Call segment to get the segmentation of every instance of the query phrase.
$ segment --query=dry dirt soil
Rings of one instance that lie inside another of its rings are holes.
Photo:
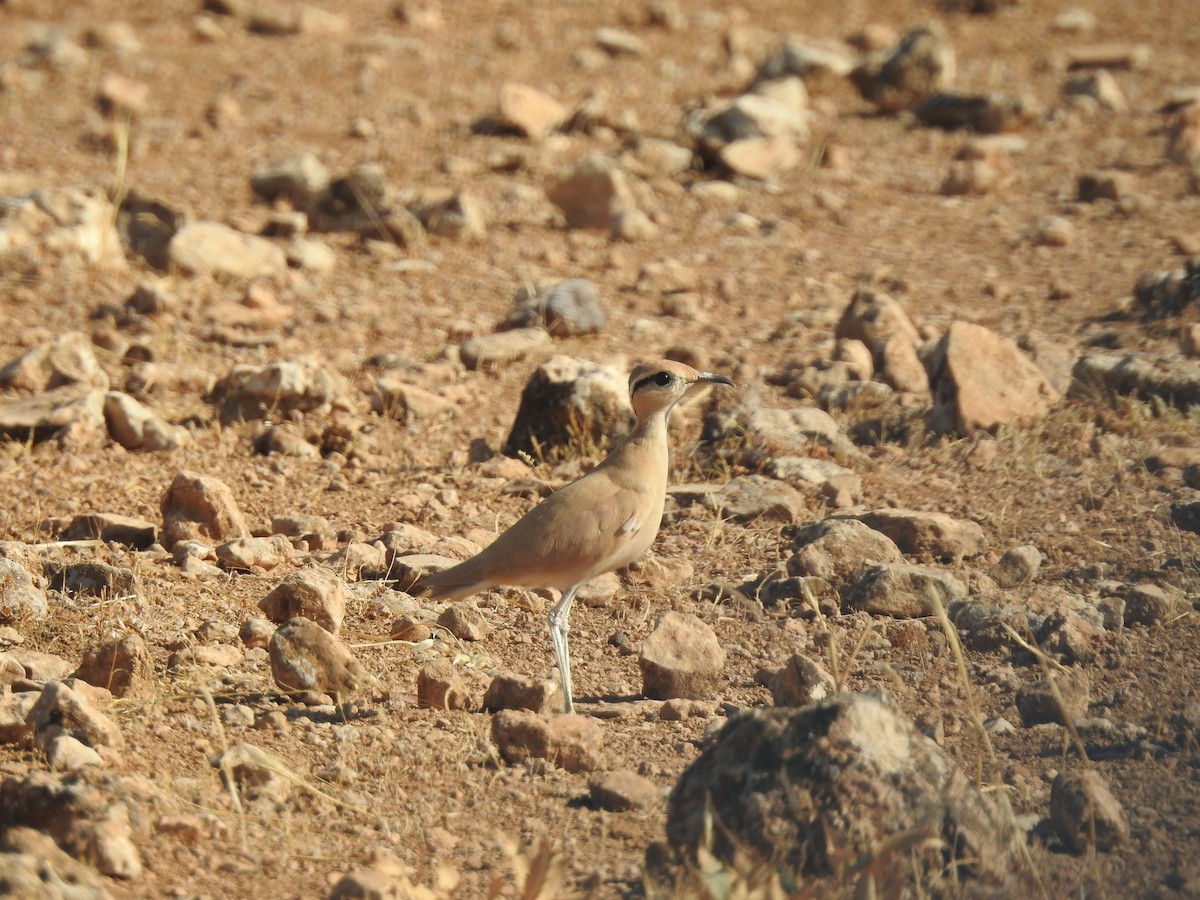
[[[985,16],[944,9],[931,1],[681,3],[681,28],[647,25],[647,3],[471,1],[412,7],[439,14],[403,22],[386,2],[323,3],[349,23],[339,34],[256,35],[234,17],[212,14],[218,34],[196,24],[198,0],[141,3],[0,1],[0,194],[79,185],[104,192],[119,184],[189,215],[259,232],[271,211],[248,187],[253,171],[308,150],[336,174],[372,160],[402,189],[470,192],[489,210],[485,236],[471,240],[434,237],[417,251],[365,243],[350,234],[318,235],[336,251],[335,270],[265,285],[293,314],[264,341],[234,342],[205,316],[210,305],[243,297],[246,286],[181,277],[168,284],[180,311],[128,324],[112,313],[154,269],[131,255],[125,269],[44,263],[0,274],[0,360],[74,329],[90,332],[115,387],[130,377],[123,347],[219,378],[234,364],[305,358],[348,379],[347,452],[313,460],[255,455],[250,444],[262,422],[221,427],[194,380],[143,394],[156,411],[193,432],[185,448],[131,454],[107,439],[80,446],[13,441],[0,445],[0,537],[67,559],[91,558],[138,569],[139,596],[56,602],[51,617],[18,626],[26,646],[74,660],[97,640],[134,630],[146,639],[157,669],[153,697],[112,707],[127,740],[116,768],[150,778],[162,795],[155,816],[191,817],[188,830],[149,827],[137,842],[146,870],[136,881],[108,883],[113,896],[314,897],[381,848],[410,865],[414,882],[432,886],[442,865],[457,874],[457,897],[484,896],[494,882],[519,895],[502,835],[529,849],[546,837],[569,890],[638,897],[646,848],[664,836],[664,806],[613,814],[588,803],[587,775],[499,761],[487,713],[416,709],[416,670],[433,657],[468,670],[547,675],[553,662],[540,598],[502,591],[482,604],[494,631],[480,644],[388,645],[387,585],[357,585],[345,627],[350,645],[379,680],[344,721],[279,699],[261,656],[226,671],[167,672],[166,657],[211,620],[235,629],[302,555],[273,572],[185,578],[169,557],[109,546],[54,549],[47,525],[90,509],[162,521],[158,502],[182,468],[223,478],[254,528],[287,514],[321,514],[343,533],[372,541],[389,522],[413,522],[439,535],[486,535],[512,522],[527,503],[480,475],[466,452],[473,439],[502,444],[528,374],[551,352],[628,366],[679,347],[735,381],[769,407],[799,405],[766,379],[790,362],[828,354],[833,327],[858,284],[891,292],[928,336],[958,319],[1079,352],[1092,343],[1177,355],[1174,331],[1123,313],[1141,271],[1179,266],[1200,240],[1200,198],[1189,170],[1165,158],[1168,94],[1200,80],[1200,17],[1187,0],[1025,0]],[[1200,695],[1200,626],[1193,612],[1200,538],[1169,524],[1169,503],[1194,496],[1175,470],[1154,474],[1141,462],[1157,434],[1195,435],[1197,421],[1162,404],[1068,399],[1040,424],[995,435],[996,459],[982,468],[969,458],[975,439],[927,439],[918,431],[864,447],[862,504],[939,511],[982,524],[990,555],[946,568],[985,568],[1009,547],[1033,543],[1046,557],[1035,589],[1096,597],[1103,579],[1160,585],[1183,603],[1174,619],[1104,634],[1092,669],[1092,712],[1119,727],[1084,737],[1090,757],[1130,816],[1131,837],[1110,853],[1072,855],[1044,830],[1030,832],[1031,857],[1048,896],[1175,897],[1200,892],[1200,769],[1175,722]],[[1017,132],[1027,143],[1002,186],[984,196],[944,197],[939,188],[965,136],[877,113],[844,81],[811,86],[814,134],[802,164],[767,185],[739,181],[734,196],[697,193],[704,171],[651,182],[643,202],[660,229],[653,239],[617,244],[605,230],[568,230],[540,192],[553,172],[597,150],[614,156],[638,135],[680,139],[687,110],[743,88],[754,64],[791,34],[842,40],[872,25],[903,31],[930,18],[942,22],[957,53],[960,89],[1030,95],[1042,111]],[[683,582],[635,572],[610,604],[574,611],[575,683],[585,709],[640,694],[638,663],[608,640],[620,630],[636,645],[664,609],[691,611],[712,624],[730,656],[714,715],[772,702],[754,675],[802,648],[823,655],[815,624],[784,608],[757,610],[701,598],[706,584],[741,581],[774,566],[790,548],[781,525],[720,523],[711,511],[693,507],[670,516],[650,557],[692,573]],[[941,721],[945,751],[967,772],[1008,793],[1018,816],[1046,816],[1052,772],[1085,765],[1058,728],[1020,728],[994,738],[1001,763],[987,767],[951,657],[903,623],[856,614],[828,619],[853,692],[879,686],[928,726]],[[612,319],[600,335],[558,339],[539,356],[476,373],[455,365],[463,337],[492,332],[521,283],[572,276],[593,280]],[[711,719],[665,720],[638,713],[604,720],[606,767],[638,770],[665,791],[697,755]],[[603,99],[611,124],[542,141],[473,131],[508,79],[538,86],[572,109],[593,94]],[[302,788],[276,816],[237,815],[209,760],[227,743],[257,742],[320,794]],[[427,368],[456,399],[457,417],[400,424],[369,412],[370,358],[385,352]],[[1149,47],[1148,65],[1113,70],[1129,109],[1115,113],[1067,107],[1062,96],[1069,50],[1106,41]],[[1010,646],[967,656],[980,711],[1016,722],[1015,687],[1041,675],[1029,654]],[[127,21],[140,47],[88,47],[79,66],[22,68],[17,61],[45,26],[86,46],[89,29]],[[126,166],[93,108],[96,88],[112,72],[148,85],[146,106],[132,123]],[[696,276],[698,302],[681,315],[663,315],[658,294],[636,288],[643,265],[673,259]],[[275,731],[214,724],[200,690],[255,711],[287,710],[288,727]],[[1077,203],[1079,174],[1113,168],[1132,176],[1137,197],[1128,203]],[[675,481],[722,477],[693,463],[700,416],[685,410],[674,428]],[[645,43],[645,53],[611,58],[594,49],[597,28],[624,27]],[[1048,214],[1069,220],[1074,238],[1065,246],[1038,245],[1029,233]],[[17,776],[46,765],[33,751],[0,748],[0,771]],[[1055,30],[1054,19],[1076,4],[1096,16],[1090,33]],[[320,436],[332,416],[300,418],[303,433]],[[889,639],[848,654],[866,627]],[[829,513],[814,492],[805,519]]]

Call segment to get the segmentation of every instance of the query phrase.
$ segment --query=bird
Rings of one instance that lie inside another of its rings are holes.
[[[417,590],[434,599],[454,601],[500,585],[553,589],[562,593],[548,614],[550,636],[560,676],[566,714],[574,713],[568,637],[571,607],[579,586],[594,577],[630,565],[651,546],[659,529],[664,509],[669,463],[668,417],[676,404],[695,389],[706,384],[735,385],[727,376],[701,371],[677,361],[662,360],[636,365],[629,378],[630,401],[637,421],[631,432],[592,470],[552,494],[530,510],[474,557],[420,579]]]

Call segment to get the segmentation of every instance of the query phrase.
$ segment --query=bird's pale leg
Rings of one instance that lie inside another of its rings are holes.
[[[569,616],[577,585],[569,588],[551,609],[548,616],[551,639],[560,673],[564,698],[565,712],[571,715],[574,711],[568,642]]]

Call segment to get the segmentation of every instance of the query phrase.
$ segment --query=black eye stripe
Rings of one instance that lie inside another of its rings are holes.
[[[671,377],[670,373],[663,371],[654,374],[638,380],[633,387],[633,393],[639,390],[643,387],[653,383],[660,387],[668,385],[671,381]]]

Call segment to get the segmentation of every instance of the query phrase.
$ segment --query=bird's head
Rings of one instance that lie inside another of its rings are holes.
[[[700,385],[712,383],[733,385],[732,380],[725,376],[697,370],[685,364],[669,360],[659,360],[653,362],[640,364],[631,373],[629,383],[631,403],[639,420],[652,413],[663,410],[668,410],[687,395],[692,389]]]

